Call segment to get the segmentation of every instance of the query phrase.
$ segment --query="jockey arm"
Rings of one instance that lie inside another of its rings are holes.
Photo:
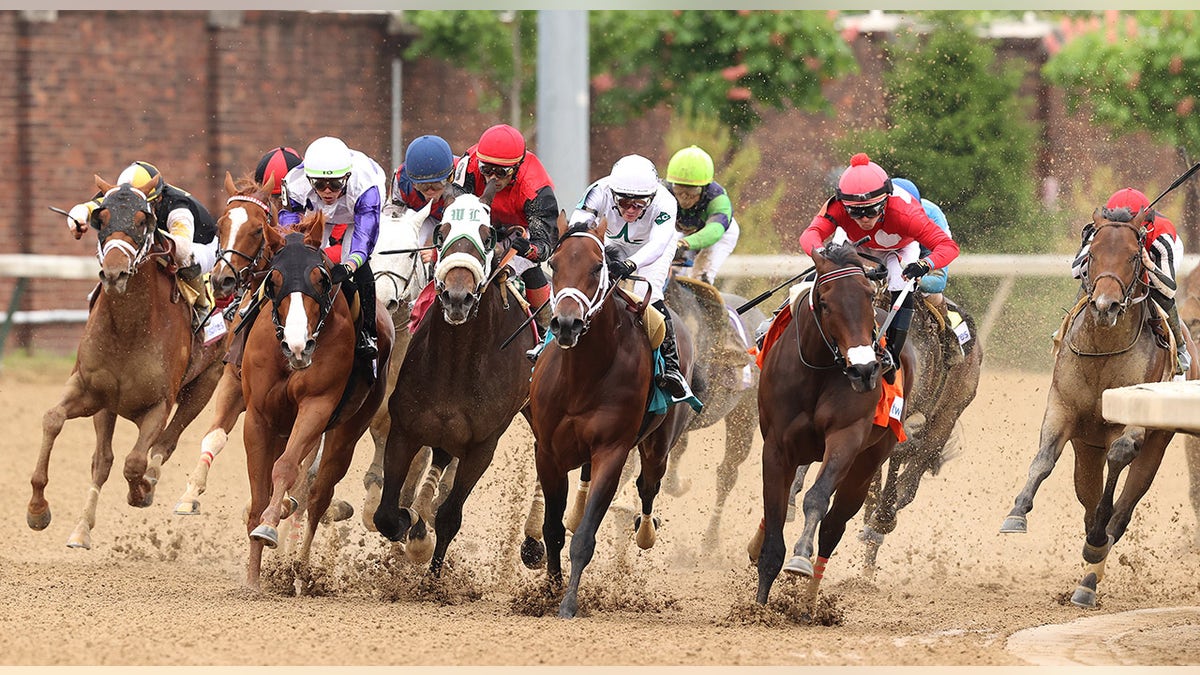
[[[545,261],[554,247],[557,236],[556,223],[558,215],[558,203],[551,186],[547,185],[540,188],[533,199],[528,200],[523,207],[528,223],[528,232],[527,236],[530,246],[522,255],[528,259],[538,263]]]
[[[352,262],[354,271],[362,266],[369,258],[375,247],[378,238],[380,217],[382,200],[378,186],[371,186],[361,194],[355,204],[354,213],[354,228],[352,237],[350,254],[346,262]]]
[[[663,211],[656,217],[654,226],[650,230],[649,236],[642,246],[628,258],[638,269],[652,264],[664,256],[674,257],[674,242],[676,235],[674,214],[670,211]]]
[[[682,238],[679,242],[686,242],[686,246],[680,246],[690,250],[698,250],[711,246],[721,239],[728,230],[732,219],[732,206],[727,194],[721,194],[710,201],[707,210],[707,219],[705,225],[695,232]]]

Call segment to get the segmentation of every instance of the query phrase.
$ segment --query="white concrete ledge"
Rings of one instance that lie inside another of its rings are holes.
[[[1150,427],[1200,435],[1200,381],[1185,382],[1157,382],[1105,390],[1102,396],[1102,414],[1107,421],[1123,424]]]

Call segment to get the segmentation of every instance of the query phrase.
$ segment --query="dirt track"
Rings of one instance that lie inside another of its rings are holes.
[[[841,626],[800,626],[773,612],[752,611],[756,575],[743,548],[760,515],[758,444],[728,504],[719,550],[700,551],[721,451],[721,427],[698,433],[681,467],[693,483],[688,494],[659,500],[664,523],[655,548],[641,553],[627,536],[628,516],[614,512],[603,526],[595,559],[584,574],[580,618],[573,621],[515,613],[514,606],[529,607],[542,572],[524,570],[514,552],[532,479],[531,436],[523,421],[515,422],[466,509],[463,529],[452,546],[449,583],[432,587],[421,583],[421,569],[402,564],[384,568],[388,547],[356,517],[319,532],[313,559],[322,565],[317,597],[288,597],[275,590],[256,597],[241,588],[247,541],[240,513],[248,493],[239,424],[226,451],[216,461],[200,516],[181,518],[170,512],[195,461],[211,407],[185,435],[179,451],[167,464],[153,505],[144,511],[127,506],[120,468],[134,435],[132,423],[118,423],[116,465],[101,498],[91,552],[64,546],[83,506],[93,435],[88,420],[69,421],[52,457],[47,495],[55,518],[46,532],[30,531],[24,517],[44,412],[58,398],[66,370],[0,373],[0,403],[9,414],[0,431],[0,541],[0,664],[69,665],[429,664],[434,665],[1010,665],[1060,663],[1175,665],[1200,663],[1200,585],[1194,573],[1200,554],[1191,544],[1196,524],[1188,506],[1181,439],[1174,441],[1154,486],[1136,512],[1128,534],[1113,551],[1097,611],[1084,612],[1064,603],[1081,570],[1082,516],[1070,483],[1070,449],[1040,492],[1026,536],[997,534],[1035,449],[1048,376],[985,371],[977,398],[965,415],[963,452],[925,485],[879,553],[880,570],[872,582],[859,576],[862,549],[855,522],[829,567],[822,591],[843,615]],[[370,443],[366,438],[338,495],[360,508]],[[1026,632],[1009,641],[1021,629],[1076,621],[1065,643]],[[1186,607],[1105,620],[1119,611]],[[267,567],[284,577],[277,555],[267,554]],[[785,531],[790,544],[801,525],[796,521]],[[788,592],[778,583],[773,598]]]

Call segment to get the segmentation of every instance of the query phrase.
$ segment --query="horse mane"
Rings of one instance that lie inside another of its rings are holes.
[[[856,265],[862,269],[863,263],[854,246],[847,244],[838,243],[827,246],[824,252],[824,256],[833,263],[840,266]]]
[[[1102,217],[1106,219],[1115,222],[1130,223],[1137,214],[1126,207],[1120,207],[1114,209],[1102,208],[1101,213]]]
[[[263,189],[263,185],[256,182],[253,178],[252,174],[247,173],[241,177],[237,178],[234,182],[235,189],[239,195],[254,195]]]
[[[565,230],[559,240],[564,239],[577,233],[581,233],[590,231],[590,226],[584,222],[572,224],[567,230]]]
[[[323,220],[324,216],[323,212],[316,210],[305,213],[297,224],[291,226],[290,231],[295,232],[306,232],[313,222],[319,219]],[[286,231],[282,233],[286,235]]]

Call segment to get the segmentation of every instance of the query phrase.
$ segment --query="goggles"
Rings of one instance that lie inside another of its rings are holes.
[[[490,176],[498,178],[505,178],[514,174],[518,165],[504,166],[479,162],[479,172],[485,177]]]
[[[310,183],[315,190],[320,191],[324,191],[328,190],[339,191],[343,190],[346,186],[348,181],[348,176],[333,178],[310,178]]]
[[[678,195],[695,196],[699,196],[703,190],[703,186],[698,186],[686,185],[675,183],[672,187],[673,192]]]
[[[885,199],[876,203],[867,205],[844,205],[846,212],[851,218],[860,219],[874,218],[882,214],[886,206],[887,200]]]
[[[634,210],[640,210],[646,208],[652,200],[652,197],[642,197],[631,195],[620,194],[614,193],[618,209],[623,211]]]
[[[441,179],[443,180],[424,182],[414,182],[413,184],[415,189],[422,192],[432,191],[443,188],[449,183],[449,179]]]

